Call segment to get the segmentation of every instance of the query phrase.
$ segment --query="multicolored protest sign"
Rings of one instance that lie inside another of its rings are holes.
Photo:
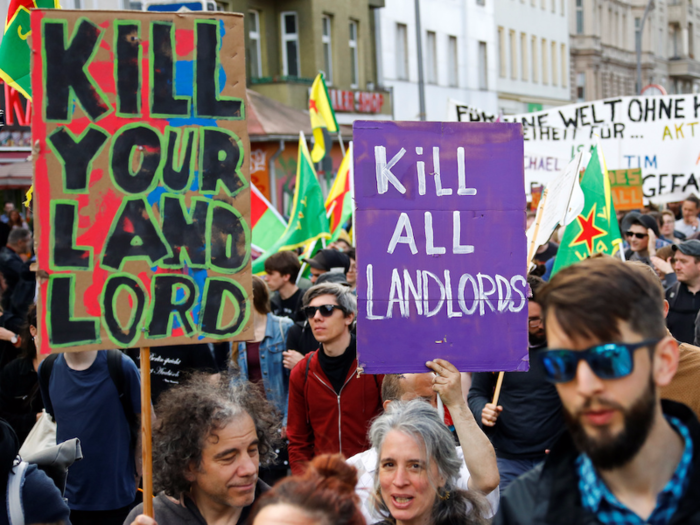
[[[237,14],[34,10],[31,16],[33,69],[32,84],[36,109],[32,120],[35,170],[35,227],[38,267],[50,275],[41,285],[38,306],[42,352],[154,346],[251,338],[251,314],[249,144],[245,119],[246,110],[243,16]]]
[[[367,373],[426,372],[425,361],[436,358],[448,359],[461,371],[527,370],[527,309],[525,207],[522,127],[518,124],[498,123],[354,122],[354,150],[358,277],[358,312],[357,345],[360,364]]]
[[[627,170],[608,170],[614,206],[616,211],[622,211],[639,209],[643,208],[642,170],[640,168]]]

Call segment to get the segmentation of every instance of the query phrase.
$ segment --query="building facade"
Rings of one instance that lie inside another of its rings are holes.
[[[494,0],[420,0],[420,17],[425,93],[426,120],[438,121],[446,120],[449,98],[494,114],[497,110],[495,37],[494,24]],[[418,57],[415,0],[386,0],[386,7],[375,12],[378,40],[379,85],[389,89],[393,95],[395,120],[420,120]]]
[[[495,3],[495,19],[497,35],[498,70],[497,81],[499,110],[504,114],[513,114],[540,110],[570,102],[569,39],[567,0],[500,0]]]
[[[569,28],[571,36],[572,86],[572,101],[584,101],[617,96],[632,95],[636,93],[636,30],[639,26],[647,4],[647,0],[625,1],[597,0],[570,0]],[[700,37],[700,7],[689,0],[654,0],[643,28],[641,53],[642,87],[652,84],[660,86],[670,94],[694,93],[700,91],[700,63],[696,58],[696,50]]]

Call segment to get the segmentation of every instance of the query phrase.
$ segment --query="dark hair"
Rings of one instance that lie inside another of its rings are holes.
[[[252,275],[253,293],[253,306],[258,313],[265,314],[270,313],[271,311],[269,290],[266,283],[259,277],[256,275]]]
[[[538,292],[546,283],[541,277],[533,274],[527,274],[527,283],[530,289],[531,295],[528,300],[535,302],[537,302]]]
[[[253,420],[259,442],[258,446],[261,464],[267,464],[276,458],[275,448],[280,446],[279,431],[280,417],[272,406],[255,386],[245,381],[232,382],[231,377],[225,373],[218,377],[205,373],[194,373],[187,381],[167,391],[160,396],[156,411],[158,415],[153,431],[153,483],[156,491],[163,491],[169,496],[179,499],[182,494],[190,490],[191,483],[186,477],[191,466],[197,469],[201,468],[202,452],[207,439],[242,414],[247,413]]]
[[[355,488],[358,478],[356,469],[346,463],[342,455],[338,454],[332,455],[326,454],[315,457],[308,466],[304,474],[283,479],[267,492],[260,496],[248,521],[252,523],[255,517],[265,507],[276,504],[285,504],[297,507],[309,516],[309,520],[324,525],[365,525],[365,519],[359,507],[359,500],[355,492]]]
[[[345,252],[347,256],[351,259],[356,261],[356,248],[352,247]]]
[[[20,444],[17,436],[14,430],[9,423],[0,418],[0,490],[4,493],[6,490],[9,473],[17,464],[17,457],[20,448]]]
[[[32,335],[30,330],[30,326],[37,327],[37,319],[36,304],[32,303],[29,307],[27,312],[25,321],[20,330],[21,344],[21,353],[20,357],[30,360],[33,360],[37,355],[37,349]]]
[[[605,342],[616,341],[620,337],[619,325],[621,321],[629,323],[631,329],[640,334],[646,339],[666,337],[667,333],[664,317],[664,292],[659,280],[648,272],[609,256],[589,258],[559,271],[538,294],[538,302],[542,306],[545,319],[553,315],[563,330],[570,336],[592,338]]]
[[[692,195],[690,195],[684,199],[684,201],[688,201],[694,203],[697,209],[700,209],[700,199],[694,195],[690,194]]]
[[[295,283],[296,282],[301,265],[297,256],[293,251],[284,250],[273,254],[264,261],[264,271],[269,274],[275,271],[279,272],[281,276],[290,275],[290,282]]]

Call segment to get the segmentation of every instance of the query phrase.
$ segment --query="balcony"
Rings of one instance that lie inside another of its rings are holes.
[[[688,0],[677,0],[674,2],[669,2],[668,9],[668,18],[667,22],[670,24],[677,24],[683,27],[687,27],[689,6],[688,4]]]
[[[700,79],[700,62],[690,58],[686,57],[687,58],[670,59],[668,63],[668,73],[670,77],[687,80]]]

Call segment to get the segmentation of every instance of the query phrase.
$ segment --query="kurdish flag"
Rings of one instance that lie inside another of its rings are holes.
[[[282,236],[286,228],[286,223],[280,213],[275,209],[258,189],[251,182],[251,218],[252,240],[253,247],[258,251],[265,252]]]
[[[30,26],[30,10],[36,8],[60,8],[58,0],[10,0],[4,31],[4,35],[0,44],[0,78],[12,87],[24,95],[27,99],[31,101],[30,52],[28,38],[31,33]]]
[[[622,241],[613,203],[608,173],[599,143],[592,151],[592,155],[581,181],[581,187],[586,201],[580,215],[566,227],[563,238],[556,257],[552,275],[561,269],[580,261],[595,253],[604,253],[612,256],[621,246]]]
[[[311,89],[309,100],[309,111],[311,124],[315,141],[314,147],[310,157],[315,163],[320,162],[326,153],[325,141],[323,131],[325,128],[328,132],[337,133],[339,129],[331,103],[322,73],[319,73],[313,83]]]
[[[294,199],[289,222],[281,237],[260,257],[253,261],[252,271],[255,275],[264,272],[264,262],[269,255],[284,250],[291,250],[321,238],[330,239],[329,225],[324,206],[323,196],[306,143],[304,135],[300,133],[298,157]]]
[[[341,226],[347,222],[352,216],[353,212],[352,169],[353,167],[352,156],[352,141],[340,166],[334,182],[326,199],[325,206],[330,223],[331,241],[335,241],[342,231]]]

